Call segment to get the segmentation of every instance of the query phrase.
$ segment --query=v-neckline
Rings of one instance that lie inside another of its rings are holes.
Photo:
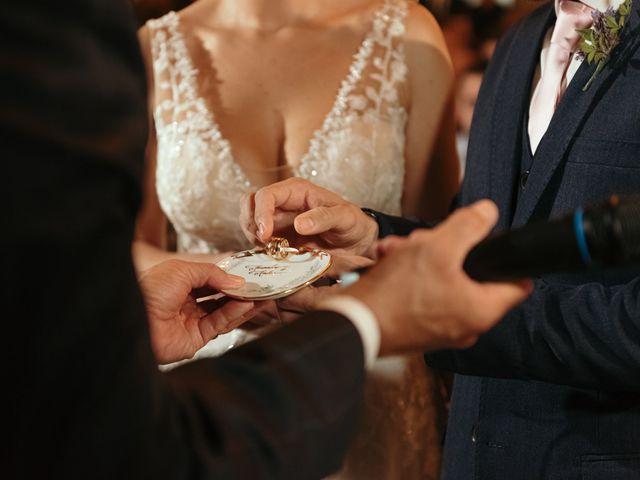
[[[314,155],[314,146],[325,138],[336,118],[341,116],[348,107],[347,97],[362,77],[362,73],[367,65],[366,61],[373,50],[373,38],[377,30],[377,19],[384,13],[391,0],[385,0],[373,13],[369,29],[353,55],[353,59],[348,68],[346,77],[341,80],[331,108],[325,116],[320,126],[312,132],[311,136],[307,142],[307,149],[296,166],[288,165],[294,176],[299,176],[301,172]],[[258,188],[249,178],[240,164],[236,161],[230,141],[223,136],[212,109],[206,107],[204,112],[210,136],[220,145],[220,150],[228,154],[223,156],[240,177],[243,183],[251,190]],[[185,55],[181,60],[186,64],[184,81],[188,83],[190,89],[193,93],[192,101],[196,102],[205,100],[198,92],[196,77],[199,71],[194,66],[181,27],[180,17],[174,10],[168,13],[172,19],[175,30],[173,34],[175,39],[181,42]]]

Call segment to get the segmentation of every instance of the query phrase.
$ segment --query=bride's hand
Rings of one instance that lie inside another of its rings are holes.
[[[141,273],[139,279],[148,315],[151,345],[158,363],[163,364],[173,362],[191,357],[210,340],[221,334],[228,332],[238,327],[253,317],[260,309],[252,302],[240,302],[224,297],[216,301],[196,302],[197,298],[214,293],[220,289],[238,287],[245,282],[242,278],[227,274],[214,265],[174,260],[170,260],[161,263]]]
[[[359,207],[346,201],[336,194],[300,178],[291,178],[286,180],[267,186],[244,198],[241,207],[240,223],[247,239],[255,243],[266,243],[273,235],[286,237],[293,246],[308,245],[324,249],[333,253],[370,256],[378,234],[378,226],[374,219],[363,212]]]

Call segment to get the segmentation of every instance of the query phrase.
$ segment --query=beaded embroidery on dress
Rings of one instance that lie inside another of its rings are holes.
[[[161,207],[176,229],[179,251],[205,253],[250,248],[238,224],[240,198],[244,193],[256,190],[234,158],[230,143],[222,136],[214,114],[199,93],[197,78],[201,73],[193,66],[178,16],[172,12],[159,19],[149,21],[155,90],[154,116],[157,135],[156,187]],[[333,106],[310,140],[308,150],[292,173],[335,192],[353,203],[400,216],[404,174],[404,155],[406,112],[400,101],[399,90],[405,82],[407,73],[402,40],[405,30],[404,21],[408,10],[407,0],[386,0],[374,14],[371,27],[354,56],[348,72],[338,89]],[[439,446],[438,427],[433,424],[438,406],[433,397],[433,376],[426,369],[421,355],[411,357],[397,357],[378,362],[368,381],[361,429],[342,471],[333,479],[378,478],[434,478],[439,465]],[[209,343],[195,357],[215,355],[247,340],[247,334],[240,328]]]

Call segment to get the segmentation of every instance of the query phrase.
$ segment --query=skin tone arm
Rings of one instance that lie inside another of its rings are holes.
[[[416,216],[424,220],[438,220],[446,217],[459,186],[459,164],[455,147],[455,127],[453,113],[453,71],[451,62],[441,30],[433,16],[425,9],[416,4],[411,4],[408,17],[405,38],[405,56],[409,72],[409,86],[410,103],[408,114],[405,149],[406,167],[402,208],[405,216]]]

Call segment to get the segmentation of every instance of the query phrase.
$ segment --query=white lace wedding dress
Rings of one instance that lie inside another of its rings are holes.
[[[154,116],[158,141],[157,152],[156,186],[161,207],[176,229],[178,250],[189,252],[217,252],[250,248],[238,225],[239,205],[242,194],[256,189],[234,159],[231,146],[221,134],[214,115],[199,92],[197,77],[201,74],[192,63],[178,15],[172,12],[149,23],[155,88]],[[351,202],[394,215],[401,215],[401,200],[404,175],[404,131],[407,115],[398,98],[398,90],[405,80],[407,71],[402,43],[407,5],[406,0],[387,0],[375,14],[369,31],[355,55],[348,73],[339,88],[332,108],[311,140],[307,152],[292,173],[338,193]],[[343,469],[335,478],[392,479],[430,479],[439,465],[440,441],[437,420],[440,416],[433,374],[427,370],[421,356],[393,358],[379,361],[368,382],[361,428]],[[239,329],[210,342],[197,356],[217,354],[247,340],[247,333]]]

